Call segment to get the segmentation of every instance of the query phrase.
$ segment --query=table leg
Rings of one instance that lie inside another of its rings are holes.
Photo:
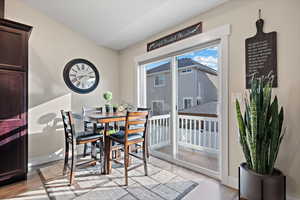
[[[111,142],[109,136],[108,138],[109,123],[105,123],[104,138],[104,145],[105,149],[104,156],[104,173],[106,174],[110,174],[111,170]]]
[[[110,138],[108,140],[108,152],[107,150],[108,154],[108,174],[111,174],[112,168],[112,142]]]
[[[105,123],[104,128],[104,133],[103,137],[104,143],[104,174],[107,174],[107,159],[108,161],[107,156],[107,148],[108,140],[107,142],[108,138],[106,137],[107,133],[107,123]]]

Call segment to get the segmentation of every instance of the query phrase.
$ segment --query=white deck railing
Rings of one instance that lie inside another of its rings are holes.
[[[149,119],[148,126],[148,132],[150,144],[151,147],[159,148],[164,146],[170,144],[170,119],[170,115],[168,114],[166,115],[162,115],[154,116]]]
[[[184,115],[178,115],[178,125],[177,134],[178,144],[183,147],[215,154],[218,153],[219,147],[219,135],[218,118],[211,117],[207,117]],[[149,119],[148,128],[149,133],[150,147],[154,149],[160,148],[167,145],[171,144],[170,139],[170,114],[164,115],[154,116]]]

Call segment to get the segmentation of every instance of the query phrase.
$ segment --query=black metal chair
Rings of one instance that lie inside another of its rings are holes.
[[[90,163],[96,164],[97,156],[96,147],[98,141],[100,145],[101,144],[103,143],[103,135],[99,134],[100,133],[86,132],[82,132],[76,133],[72,113],[71,111],[65,111],[61,110],[61,114],[62,116],[65,133],[65,157],[64,162],[63,175],[66,175],[68,169],[70,169],[70,175],[69,182],[70,180],[70,185],[72,185],[74,180],[74,174],[76,167],[77,154],[76,147],[77,145],[91,143],[92,145],[92,156],[93,160]],[[69,165],[69,156],[70,158],[69,152],[71,149],[71,165]],[[88,163],[84,163],[82,164],[86,164]]]
[[[149,112],[147,111],[139,111],[135,112],[127,112],[126,120],[125,125],[125,131],[119,131],[118,133],[112,134],[109,137],[110,149],[105,149],[106,153],[110,154],[111,152],[112,145],[112,141],[116,142],[124,146],[124,158],[125,180],[125,185],[128,185],[128,171],[129,171],[136,168],[140,166],[141,165],[131,167],[132,168],[128,169],[129,161],[129,156],[132,156],[137,158],[143,160],[143,164],[142,165],[144,165],[145,174],[147,177],[147,154],[146,156],[147,150],[147,130],[146,132],[147,126],[148,116]],[[142,143],[143,154],[142,158],[137,155],[130,152],[129,147],[132,145],[139,144]],[[111,170],[111,161],[110,161],[106,163],[108,163],[107,169]],[[110,155],[106,156],[110,159]]]

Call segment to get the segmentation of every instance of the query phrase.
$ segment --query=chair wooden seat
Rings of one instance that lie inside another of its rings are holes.
[[[113,140],[123,144],[125,143],[125,131],[120,131],[117,133],[113,134],[112,133],[109,137]],[[138,140],[142,140],[141,139],[143,140],[143,135],[142,131],[141,133],[137,133],[128,135],[128,141]]]
[[[95,133],[81,132],[82,133],[77,135],[80,135],[76,137],[76,140],[77,144],[84,144],[99,141],[97,140],[102,140],[103,137],[104,136],[98,133]]]

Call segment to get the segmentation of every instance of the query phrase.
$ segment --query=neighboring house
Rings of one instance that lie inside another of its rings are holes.
[[[201,64],[189,58],[183,58],[178,60],[178,110],[179,112],[210,102],[216,102],[218,98],[217,91],[218,80],[218,76],[217,71],[211,68]],[[171,84],[170,63],[166,63],[152,69],[147,70],[147,106],[152,108],[153,115],[157,115],[166,114],[170,112],[171,108]]]

